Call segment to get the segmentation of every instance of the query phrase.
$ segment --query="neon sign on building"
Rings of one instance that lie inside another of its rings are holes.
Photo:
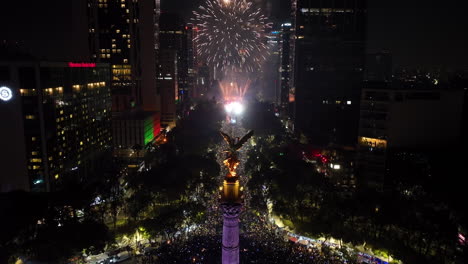
[[[84,62],[79,63],[69,62],[68,65],[69,67],[76,68],[92,68],[96,67],[96,63],[82,63]]]
[[[0,100],[5,101],[10,101],[13,96],[12,90],[10,88],[3,86],[1,87],[0,88]]]

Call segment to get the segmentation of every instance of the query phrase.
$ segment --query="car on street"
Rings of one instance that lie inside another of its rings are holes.
[[[122,251],[115,255],[110,257],[109,260],[110,263],[118,263],[126,260],[131,258],[131,256],[130,252],[126,251]]]

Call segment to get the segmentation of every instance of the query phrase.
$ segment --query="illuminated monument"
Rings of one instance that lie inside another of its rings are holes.
[[[223,163],[228,169],[228,172],[224,179],[221,189],[221,197],[220,204],[223,211],[223,227],[222,250],[222,264],[235,264],[239,263],[239,217],[242,207],[242,188],[239,182],[239,177],[236,172],[236,170],[240,162],[237,153],[244,143],[253,135],[253,131],[251,130],[240,139],[237,138],[233,140],[230,136],[222,132],[220,132],[230,149],[226,151],[227,156]]]

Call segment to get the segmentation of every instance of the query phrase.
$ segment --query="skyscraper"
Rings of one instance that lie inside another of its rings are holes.
[[[177,61],[177,74],[178,94],[176,100],[181,102],[188,96],[189,92],[189,47],[189,42],[187,38],[188,29],[183,21],[178,15],[169,13],[162,13],[160,19],[160,35],[159,37],[161,50],[172,50],[176,51]]]
[[[111,64],[112,72],[112,84],[113,112],[122,112],[136,107],[151,111],[157,111],[160,107],[158,102],[155,77],[157,29],[157,18],[158,10],[155,1],[147,0],[134,1],[124,0],[88,0],[89,41],[92,59],[98,62],[107,62]]]
[[[2,116],[2,122],[11,124],[2,129],[2,136],[8,137],[1,149],[2,167],[6,169],[2,174],[0,185],[5,191],[17,189],[30,189],[36,191],[45,191],[54,190],[62,180],[74,175],[85,177],[99,155],[110,148],[111,142],[111,133],[110,128],[111,116],[110,78],[109,65],[102,63],[79,63],[20,61],[0,62],[1,79],[0,87],[9,87],[13,95],[10,101],[1,103],[2,113],[10,113]],[[27,171],[22,170],[27,167]]]
[[[357,139],[360,91],[363,78],[363,70],[365,58],[366,24],[367,13],[365,0],[340,1],[336,0],[315,1],[303,0],[293,1],[296,39],[295,46],[295,79],[296,97],[295,128],[307,135],[313,144],[325,146],[331,144],[345,146],[355,146]]]
[[[188,23],[185,28],[187,36],[186,41],[187,39],[187,71],[188,69],[187,83],[188,91],[191,97],[196,97],[200,94],[196,91],[196,82],[198,66],[198,58],[197,54],[196,45],[194,39],[197,35],[198,28],[191,23]]]
[[[134,1],[130,0],[88,0],[88,11],[89,41],[92,59],[98,62],[108,62],[111,66],[111,81],[112,109],[116,122],[120,124],[126,120],[131,121],[131,118],[145,116],[152,112],[154,121],[160,116],[156,113],[161,110],[160,95],[156,85],[158,27],[159,1],[149,0]],[[113,134],[120,135],[129,134],[124,131],[119,131],[115,129],[125,129],[126,126],[114,125]],[[117,148],[132,148],[124,142],[135,142],[126,140],[126,141],[113,142]],[[138,144],[143,145],[148,140],[139,140]],[[159,125],[157,120],[154,128],[158,129]],[[128,113],[145,111],[145,113]],[[126,137],[115,137],[120,140]]]
[[[171,127],[175,126],[176,122],[176,101],[178,97],[178,74],[177,67],[178,63],[177,56],[177,51],[173,49],[162,49],[159,51],[158,68],[158,77],[157,75],[158,86],[160,89],[162,106],[161,111],[161,127]]]
[[[290,104],[290,96],[292,102],[294,93],[293,88],[293,76],[294,58],[294,54],[292,50],[294,39],[294,29],[291,23],[287,22],[281,24],[281,32],[280,55],[280,98],[279,102],[281,107],[281,113],[283,117],[287,117],[291,116],[292,112],[289,106]]]

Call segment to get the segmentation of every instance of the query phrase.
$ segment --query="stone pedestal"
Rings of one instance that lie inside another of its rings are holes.
[[[223,226],[222,249],[222,264],[239,264],[239,216],[241,211],[242,205],[238,203],[222,203],[221,206],[223,213]]]

